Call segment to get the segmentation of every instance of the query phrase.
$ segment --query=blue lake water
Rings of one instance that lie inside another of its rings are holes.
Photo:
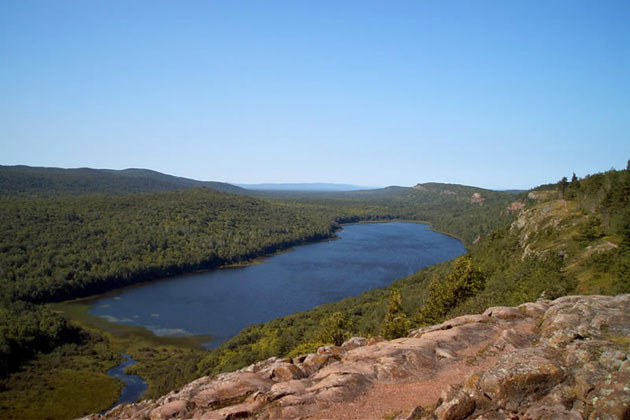
[[[339,239],[298,246],[288,251],[263,259],[264,263],[243,267],[222,269],[171,278],[127,288],[94,301],[88,313],[116,322],[144,327],[159,335],[210,335],[214,338],[205,347],[214,348],[250,325],[313,308],[319,305],[359,294],[370,289],[387,286],[395,280],[411,274],[427,266],[451,259],[464,253],[466,249],[458,239],[429,230],[428,225],[401,222],[346,225],[338,234]]]

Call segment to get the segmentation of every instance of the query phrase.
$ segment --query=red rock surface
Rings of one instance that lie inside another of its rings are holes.
[[[92,415],[91,419],[116,418],[146,419],[185,418],[228,419],[245,417],[268,419],[308,418],[313,419],[456,419],[470,418],[483,419],[626,419],[630,413],[630,294],[615,297],[593,296],[576,296],[524,304],[516,308],[502,307],[490,308],[481,315],[468,315],[452,319],[442,324],[412,331],[409,337],[390,341],[383,341],[354,338],[339,347],[332,346],[320,348],[317,354],[291,359],[270,359],[231,373],[201,378],[156,400],[118,406],[103,415]]]

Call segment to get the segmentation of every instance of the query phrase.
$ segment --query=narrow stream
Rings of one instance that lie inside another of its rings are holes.
[[[114,406],[124,403],[134,402],[147,391],[148,387],[146,382],[138,376],[125,374],[125,369],[137,363],[136,361],[132,359],[130,355],[123,353],[121,353],[124,359],[119,365],[107,371],[109,376],[120,380],[125,384],[118,400]]]

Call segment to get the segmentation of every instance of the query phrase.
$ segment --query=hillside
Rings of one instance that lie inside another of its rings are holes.
[[[341,192],[296,192],[278,191],[256,192],[256,196],[267,197],[291,203],[315,204],[328,206],[332,208],[378,206],[387,208],[389,214],[398,219],[419,220],[428,222],[437,230],[457,236],[469,247],[477,238],[511,221],[514,215],[513,211],[508,210],[509,204],[516,200],[516,196],[511,193],[455,184],[435,183],[425,183],[410,187],[391,186],[379,189]]]
[[[0,166],[0,197],[17,196],[27,196],[50,197],[63,195],[146,193],[171,191],[180,189],[204,187],[222,192],[235,193],[245,193],[244,189],[230,184],[218,182],[206,182],[163,174],[155,171],[144,169],[133,169],[117,170],[84,168],[68,169],[21,166]]]
[[[106,291],[141,281],[194,270],[238,263],[306,241],[330,237],[335,231],[334,215],[304,206],[289,206],[264,201],[246,196],[220,193],[206,188],[196,188],[155,194],[64,196],[53,198],[19,198],[3,200],[0,210],[0,226],[3,232],[0,242],[0,272],[0,295],[12,301],[19,300],[46,302],[73,298]]]

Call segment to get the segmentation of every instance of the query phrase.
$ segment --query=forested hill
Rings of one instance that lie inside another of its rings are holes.
[[[515,211],[509,209],[511,204],[518,199],[518,195],[512,193],[456,184],[436,183],[425,183],[410,187],[392,186],[380,189],[340,192],[311,192],[283,191],[251,192],[259,197],[268,197],[290,203],[312,204],[325,205],[332,208],[376,206],[386,208],[388,213],[399,219],[419,220],[429,222],[435,229],[457,236],[468,246],[472,245],[476,239],[511,221]]]
[[[303,206],[289,206],[267,202],[247,196],[221,193],[205,188],[198,188],[151,194],[65,196],[54,198],[15,198],[1,200],[0,219],[3,234],[0,238],[0,292],[10,300],[21,299],[38,302],[71,298],[109,290],[146,279],[166,276],[202,268],[210,268],[242,261],[310,239],[329,237],[333,231],[333,220],[326,214],[311,211]]]
[[[351,199],[391,200],[404,201],[412,201],[416,203],[430,203],[437,206],[447,203],[455,202],[481,204],[491,205],[497,202],[503,202],[506,200],[513,199],[515,195],[509,192],[492,190],[471,186],[446,183],[430,182],[426,183],[417,184],[413,187],[408,187],[392,186],[381,189],[354,191],[345,193],[344,196]]]
[[[22,166],[0,166],[0,197],[15,196],[27,196],[50,197],[64,195],[77,195],[98,193],[105,194],[119,194],[161,192],[189,188],[206,187],[220,192],[239,193],[244,193],[248,190],[226,183],[219,182],[201,181],[168,175],[147,169],[132,169],[118,170],[81,168],[71,169]]]

